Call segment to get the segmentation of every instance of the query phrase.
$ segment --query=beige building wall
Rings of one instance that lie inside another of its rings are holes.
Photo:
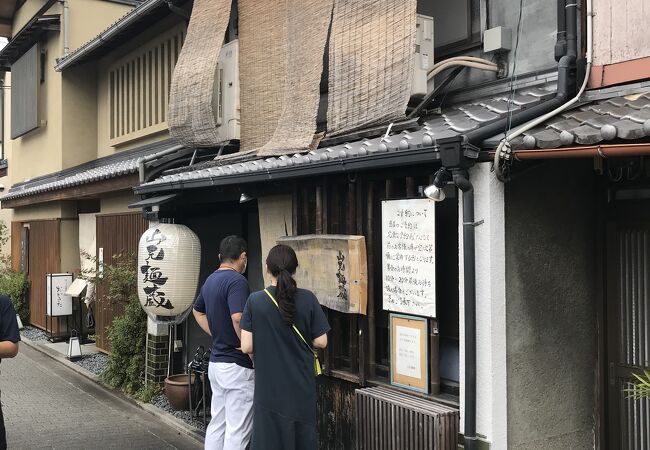
[[[137,201],[140,199],[135,197],[132,191],[125,191],[105,196],[101,199],[101,205],[100,214],[112,214],[132,212],[137,211],[128,208],[128,205]]]
[[[58,218],[62,218],[62,209],[60,203],[47,203],[49,204],[44,204],[25,207],[15,209],[13,213],[13,221],[18,221],[25,222],[31,220],[42,220]]]
[[[650,33],[645,31],[650,20],[650,2],[646,0],[593,0],[594,18],[594,66],[607,65],[650,56]]]
[[[45,0],[29,0],[24,2],[22,6],[15,12],[13,25],[12,34],[16,34],[22,28],[32,19],[34,15],[46,2]],[[57,1],[47,12],[47,14],[61,14],[62,9]]]
[[[75,219],[63,219],[61,222],[60,234],[61,242],[61,272],[71,272],[69,273],[79,272],[80,268],[79,237],[79,221]]]
[[[97,158],[97,90],[95,66],[89,64],[67,70],[62,75],[62,100],[61,109],[64,119],[62,123],[62,168],[69,168]]]
[[[69,10],[68,12],[70,24],[69,33],[69,39],[70,51],[75,50],[107,28],[133,8],[132,6],[101,0],[68,0],[69,4]]]

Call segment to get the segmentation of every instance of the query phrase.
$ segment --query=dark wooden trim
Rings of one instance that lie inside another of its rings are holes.
[[[61,189],[9,200],[5,200],[1,202],[1,207],[4,209],[16,208],[50,202],[68,200],[77,200],[97,197],[102,194],[131,189],[139,183],[138,174],[129,175],[82,185],[68,188]]]

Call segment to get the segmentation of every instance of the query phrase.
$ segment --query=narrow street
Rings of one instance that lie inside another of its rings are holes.
[[[23,344],[17,358],[3,360],[0,366],[0,385],[9,449],[195,449],[202,448],[195,440],[158,421],[155,417],[131,404],[107,393],[93,382],[70,370],[56,361]]]

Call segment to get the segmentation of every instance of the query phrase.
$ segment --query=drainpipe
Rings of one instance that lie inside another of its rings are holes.
[[[137,161],[139,177],[139,184],[143,184],[146,178],[145,175],[145,163],[155,160],[159,158],[176,152],[185,148],[183,145],[177,145],[170,148],[153,154],[138,158]]]
[[[474,189],[469,177],[468,167],[474,164],[462,156],[462,147],[457,147],[456,150],[445,151],[443,155],[443,165],[435,174],[433,184],[425,189],[425,196],[435,201],[443,201],[445,197],[443,189],[450,179],[455,186],[462,192],[463,206],[462,222],[463,228],[463,272],[464,294],[464,382],[461,389],[464,393],[464,406],[463,410],[464,426],[463,433],[465,450],[478,450],[478,439],[476,433],[476,403],[477,381],[476,344],[476,289],[475,250],[475,227],[481,223],[475,222],[474,213]]]
[[[453,183],[463,192],[463,262],[464,272],[463,276],[464,286],[464,354],[465,380],[464,384],[465,396],[464,421],[464,450],[477,450],[478,440],[476,433],[476,394],[477,390],[476,337],[476,285],[475,262],[475,229],[476,225],[474,217],[474,191],[467,169],[453,169],[452,174]]]
[[[63,52],[63,56],[67,56],[70,50],[69,45],[69,5],[68,0],[61,0],[63,7],[63,47],[64,45]]]
[[[558,63],[562,57],[567,54],[566,29],[565,6],[565,0],[557,0],[557,39],[555,47],[555,59]]]
[[[497,176],[500,180],[504,181],[500,165],[501,159],[504,152],[510,153],[511,149],[510,140],[541,124],[577,103],[585,90],[588,82],[592,64],[592,37],[593,17],[592,0],[587,0],[587,28],[586,33],[587,37],[586,64],[585,76],[580,89],[573,98],[561,104],[556,108],[540,116],[506,136],[499,144],[494,155],[494,169]],[[567,31],[567,55],[562,58],[560,62],[566,58],[573,60],[574,66],[577,55],[577,5],[576,0],[567,0],[566,9]],[[575,72],[573,77],[575,80]]]
[[[552,99],[534,107],[529,108],[517,114],[513,114],[511,118],[504,118],[466,134],[465,139],[469,143],[479,146],[484,140],[504,132],[509,123],[513,128],[528,122],[533,121],[507,136],[499,145],[495,154],[495,162],[499,161],[503,152],[509,147],[509,140],[563,111],[576,102],[586,86],[591,65],[591,54],[592,0],[587,0],[587,67],[586,76],[579,94],[575,94],[576,88],[577,22],[577,5],[574,0],[563,0],[558,2],[558,8],[563,8],[562,14],[565,16],[566,41],[567,51],[565,55],[561,57],[558,66],[558,88],[556,96]],[[497,163],[495,169],[497,176],[501,179],[499,168]],[[562,12],[558,11],[558,18]]]

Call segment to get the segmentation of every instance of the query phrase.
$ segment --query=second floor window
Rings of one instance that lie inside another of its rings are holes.
[[[38,43],[32,47],[13,64],[11,68],[11,138],[15,139],[39,127],[38,95],[41,75],[39,68],[40,53]]]
[[[185,26],[178,26],[118,61],[110,67],[108,75],[109,129],[112,146],[167,129],[167,112],[170,86],[172,74],[185,37]]]
[[[452,2],[445,0],[418,0],[418,12],[425,15],[434,17],[434,39],[436,60],[442,59],[445,55],[464,51],[481,43],[480,26],[480,0],[457,0]]]

